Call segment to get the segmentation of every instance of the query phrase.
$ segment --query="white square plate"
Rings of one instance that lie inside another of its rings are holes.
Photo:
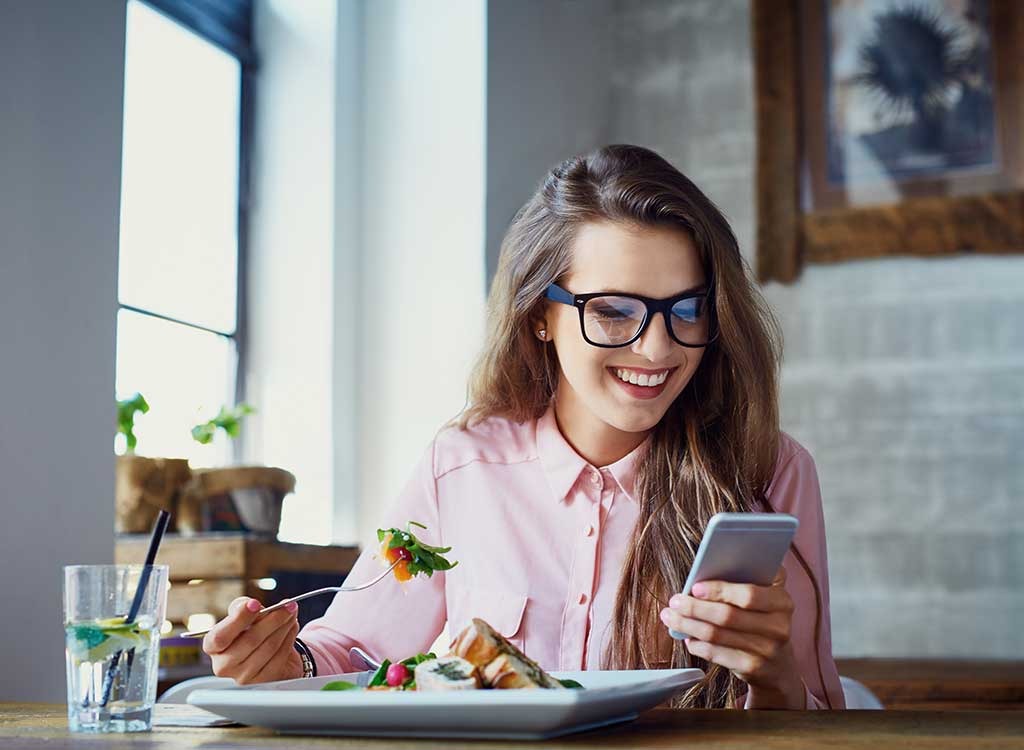
[[[556,672],[552,676],[577,680],[585,689],[547,690],[490,690],[434,692],[320,691],[325,683],[341,679],[365,685],[371,673],[336,675],[220,689],[197,690],[188,696],[189,703],[247,725],[260,726],[287,733],[404,737],[435,737],[517,739],[544,739],[632,720],[643,711],[657,706],[704,678],[700,669]]]

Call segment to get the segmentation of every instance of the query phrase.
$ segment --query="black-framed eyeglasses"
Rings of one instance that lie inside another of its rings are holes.
[[[685,347],[697,348],[707,346],[717,337],[709,297],[711,289],[689,292],[663,299],[655,299],[633,294],[600,292],[576,295],[553,283],[547,287],[546,298],[556,302],[576,307],[579,313],[582,334],[587,343],[599,347],[614,348],[627,346],[641,337],[656,314],[662,313],[669,336],[677,343]]]

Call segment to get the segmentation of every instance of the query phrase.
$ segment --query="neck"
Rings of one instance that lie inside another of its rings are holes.
[[[568,389],[560,388],[555,400],[554,409],[557,425],[564,438],[580,456],[593,466],[602,467],[612,464],[626,456],[640,445],[647,436],[647,432],[628,432],[620,430],[608,424],[597,417],[579,401]]]

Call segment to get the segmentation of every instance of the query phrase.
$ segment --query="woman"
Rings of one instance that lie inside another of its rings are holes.
[[[844,701],[830,646],[827,564],[820,494],[813,461],[804,449],[779,430],[777,379],[780,352],[777,327],[748,274],[734,236],[722,214],[692,182],[654,152],[621,144],[568,160],[552,171],[515,218],[505,238],[490,297],[487,340],[470,382],[468,409],[435,438],[383,525],[403,527],[410,519],[426,525],[425,542],[453,547],[456,569],[403,585],[390,579],[366,591],[339,596],[322,618],[307,625],[298,641],[293,607],[253,622],[258,603],[240,598],[203,642],[218,674],[254,682],[352,670],[348,649],[358,645],[377,657],[403,658],[429,647],[447,622],[453,632],[472,617],[482,617],[547,669],[700,667],[708,677],[684,696],[680,705],[707,707],[841,708]],[[709,518],[721,511],[779,511],[798,515],[801,529],[771,587],[708,581],[683,597],[680,592]],[[374,576],[380,565],[368,551],[356,562],[351,581]],[[668,637],[669,628],[692,635],[684,643]]]

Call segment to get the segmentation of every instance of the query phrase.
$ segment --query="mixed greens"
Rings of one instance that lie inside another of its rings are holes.
[[[410,520],[405,531],[396,528],[378,529],[377,534],[381,554],[388,565],[395,563],[394,574],[399,581],[407,581],[419,574],[423,573],[429,577],[436,571],[448,571],[458,563],[449,561],[443,556],[450,551],[452,547],[436,547],[428,545],[419,540],[411,530],[412,525],[426,530],[425,525]]]
[[[434,653],[420,653],[400,662],[395,662],[385,659],[367,684],[367,689],[378,689],[415,690],[415,667],[424,662],[438,659]],[[360,689],[357,685],[351,682],[343,681],[334,681],[324,685],[320,690],[327,691],[338,691]]]

